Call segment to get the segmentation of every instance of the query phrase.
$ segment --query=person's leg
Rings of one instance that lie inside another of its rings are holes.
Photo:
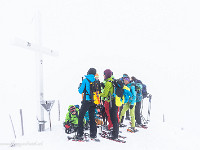
[[[129,104],[127,102],[126,105],[125,103],[121,112],[120,119],[120,123],[123,123],[124,116],[126,112],[129,108]]]
[[[132,122],[131,127],[135,127],[135,103],[132,109],[130,109],[131,122],[131,124]]]
[[[109,102],[105,101],[104,105],[105,107],[105,111],[107,115],[108,127],[109,131],[110,129],[113,125],[111,119],[109,109],[110,105],[109,107]]]
[[[110,115],[113,126],[113,130],[112,135],[114,139],[118,138],[119,128],[118,120],[117,116],[118,108],[115,104],[115,101],[111,101],[112,105],[112,107],[110,109]]]
[[[135,116],[136,122],[137,124],[141,124],[141,118],[140,113],[141,105],[141,101],[139,102],[137,102],[135,108]]]
[[[120,122],[119,119],[119,108],[118,106],[117,112],[118,124]]]
[[[90,137],[96,137],[97,131],[95,119],[95,111],[96,105],[95,104],[91,104],[90,109],[89,107],[89,112],[90,126]]]
[[[119,116],[121,116],[121,112],[123,108],[124,104],[121,104],[123,105],[119,107]]]
[[[89,109],[88,103],[86,100],[82,102],[82,104],[81,108],[79,112],[78,125],[77,135],[80,137],[83,136],[83,119],[88,109]]]
[[[126,118],[124,119],[129,120],[130,120],[129,108],[126,112]]]

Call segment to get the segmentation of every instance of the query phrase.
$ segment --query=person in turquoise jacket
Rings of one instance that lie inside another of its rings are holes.
[[[83,98],[82,103],[79,114],[78,122],[78,126],[77,135],[75,138],[81,140],[83,139],[83,133],[84,135],[83,128],[84,130],[83,121],[84,117],[87,111],[89,111],[90,129],[90,137],[92,138],[96,138],[97,130],[95,119],[95,111],[96,105],[91,101],[90,94],[90,82],[94,82],[95,80],[96,69],[94,68],[90,68],[87,73],[87,74],[80,85],[79,84],[78,92],[81,94],[83,94]]]
[[[125,104],[121,112],[120,119],[120,123],[122,123],[123,119],[124,116],[126,111],[129,109],[130,109],[131,122],[131,126],[130,130],[133,132],[134,132],[138,131],[135,128],[135,113],[136,97],[136,93],[134,83],[132,83],[130,82],[130,78],[128,77],[126,77],[123,79],[125,84],[128,88],[129,89],[125,89],[124,92],[125,101],[124,102]]]
[[[137,92],[136,97],[136,103],[135,112],[136,126],[143,126],[142,122],[141,121],[141,102],[143,98],[142,95],[142,87],[143,89],[142,84],[142,82],[133,76],[131,77],[131,81],[135,82],[136,92]]]

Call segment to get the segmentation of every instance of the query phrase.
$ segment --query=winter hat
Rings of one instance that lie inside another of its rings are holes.
[[[137,79],[133,76],[131,77],[131,81],[134,81],[134,83]]]
[[[97,72],[95,75],[95,78],[99,78],[99,74]]]
[[[90,68],[87,73],[87,75],[91,74],[95,75],[96,73],[96,69],[94,68]]]
[[[123,74],[123,78],[128,77],[130,77],[126,74]]]
[[[123,79],[128,81],[129,82],[130,82],[130,78],[128,77],[124,77]]]
[[[104,72],[104,74],[106,78],[104,79],[107,79],[111,77],[113,73],[112,72],[110,69],[106,69]]]

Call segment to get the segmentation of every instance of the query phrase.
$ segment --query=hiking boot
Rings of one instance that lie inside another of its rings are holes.
[[[118,136],[112,136],[108,137],[109,139],[114,140],[118,139]]]
[[[83,136],[75,135],[74,138],[76,140],[83,140],[84,139]]]
[[[95,135],[90,134],[89,137],[93,139],[98,137]]]
[[[146,125],[142,124],[140,124],[136,123],[135,126],[138,127],[146,127]]]
[[[128,125],[123,124],[119,124],[119,127],[126,127]]]

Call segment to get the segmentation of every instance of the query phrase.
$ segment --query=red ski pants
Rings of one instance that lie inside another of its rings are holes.
[[[110,130],[111,127],[113,127],[113,125],[110,117],[109,106],[110,108],[109,104],[110,106],[109,102],[105,101],[104,105],[105,109],[105,111],[107,115],[108,119],[107,117],[108,123],[108,129]],[[119,122],[119,106],[118,108],[117,116],[118,120],[118,124]]]

